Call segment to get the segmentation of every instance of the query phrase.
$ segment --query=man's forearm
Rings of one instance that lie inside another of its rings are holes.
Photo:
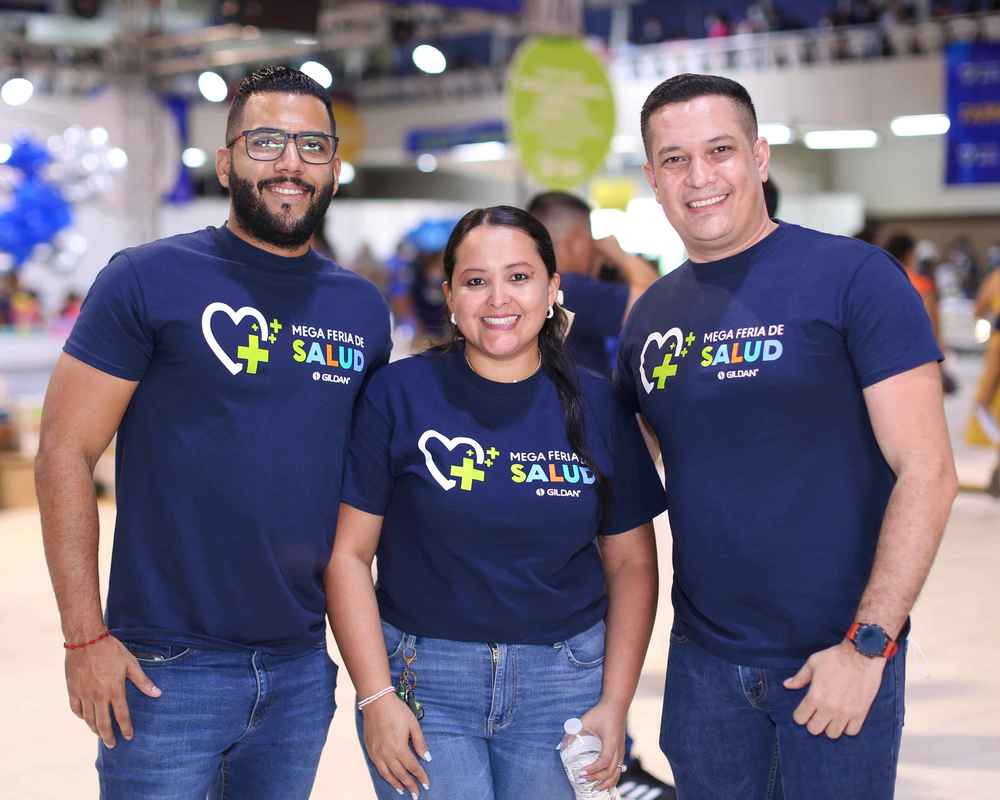
[[[627,284],[641,292],[655,281],[658,276],[653,267],[640,256],[630,253],[624,253],[616,265],[621,272]]]
[[[943,460],[930,470],[926,464],[900,474],[889,501],[883,522],[871,575],[855,616],[858,621],[879,624],[894,638],[898,636],[919,595],[934,560],[957,489],[957,482],[952,462]]]
[[[45,553],[66,641],[86,641],[103,631],[98,571],[99,526],[96,498],[92,476],[92,466],[83,455],[43,449],[36,459],[36,484],[41,516]]]

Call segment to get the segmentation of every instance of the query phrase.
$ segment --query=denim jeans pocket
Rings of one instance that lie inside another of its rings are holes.
[[[388,658],[391,660],[401,652],[406,636],[404,632],[382,619],[381,624],[384,643]]]
[[[164,664],[175,663],[191,652],[190,647],[162,642],[123,640],[122,643],[141,664]]]
[[[605,655],[605,646],[606,626],[604,620],[600,620],[596,625],[562,642],[562,649],[570,663],[577,667],[590,668],[598,666],[603,663]]]

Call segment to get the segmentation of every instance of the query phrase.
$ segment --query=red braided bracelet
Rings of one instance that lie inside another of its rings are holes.
[[[65,649],[72,650],[81,649],[98,642],[110,636],[110,631],[107,630],[97,637],[87,642],[74,644],[68,643],[64,643],[63,645]]]

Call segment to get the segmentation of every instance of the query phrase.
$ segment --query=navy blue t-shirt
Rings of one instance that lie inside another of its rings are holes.
[[[314,253],[294,258],[277,257],[244,242],[226,229],[207,229],[120,252],[97,277],[64,350],[70,355],[110,375],[139,383],[119,427],[116,452],[117,516],[106,620],[115,636],[225,649],[251,647],[291,653],[325,640],[323,573],[330,556],[353,406],[369,372],[387,361],[391,345],[387,306],[374,285]]]
[[[584,631],[604,617],[608,603],[596,536],[623,533],[649,521],[664,510],[664,493],[633,415],[621,407],[608,381],[579,370],[589,451],[611,490],[603,516],[593,473],[570,448],[555,384],[544,370],[517,384],[494,383],[479,376],[468,367],[461,344],[446,352],[434,351],[394,363],[374,376],[359,404],[345,472],[343,502],[384,518],[378,553],[378,601],[382,618],[408,633],[451,640],[514,643],[552,643]]]
[[[589,276],[576,273],[560,273],[560,287],[564,294],[564,305],[576,315],[566,342],[568,350],[578,364],[609,378],[611,374],[611,361],[607,344],[608,340],[618,336],[621,330],[628,301],[629,290],[626,285],[607,282]]]
[[[650,288],[633,308],[622,335],[616,380],[658,435],[663,450],[674,559],[673,604],[678,625],[705,648],[735,663],[792,668],[813,652],[836,644],[847,632],[869,578],[881,524],[895,478],[875,439],[861,390],[887,378],[941,358],[924,307],[901,267],[878,247],[782,223],[777,230],[743,253],[712,263],[686,263]]]

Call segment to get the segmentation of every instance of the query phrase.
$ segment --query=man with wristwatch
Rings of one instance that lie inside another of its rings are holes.
[[[761,185],[768,178],[769,143],[759,136],[753,103],[742,85],[717,76],[677,75],[653,89],[641,112],[647,180],[690,255],[688,261],[649,288],[636,303],[621,335],[616,383],[655,433],[663,450],[674,563],[672,598],[675,613],[667,669],[660,744],[672,767],[679,795],[686,800],[861,800],[892,800],[902,727],[908,617],[932,564],[957,486],[943,406],[938,349],[924,307],[899,264],[878,247],[771,219]]]
[[[898,651],[898,643],[891,638],[881,626],[875,624],[855,622],[848,631],[846,638],[853,644],[859,653],[869,658],[880,658],[891,659]]]

